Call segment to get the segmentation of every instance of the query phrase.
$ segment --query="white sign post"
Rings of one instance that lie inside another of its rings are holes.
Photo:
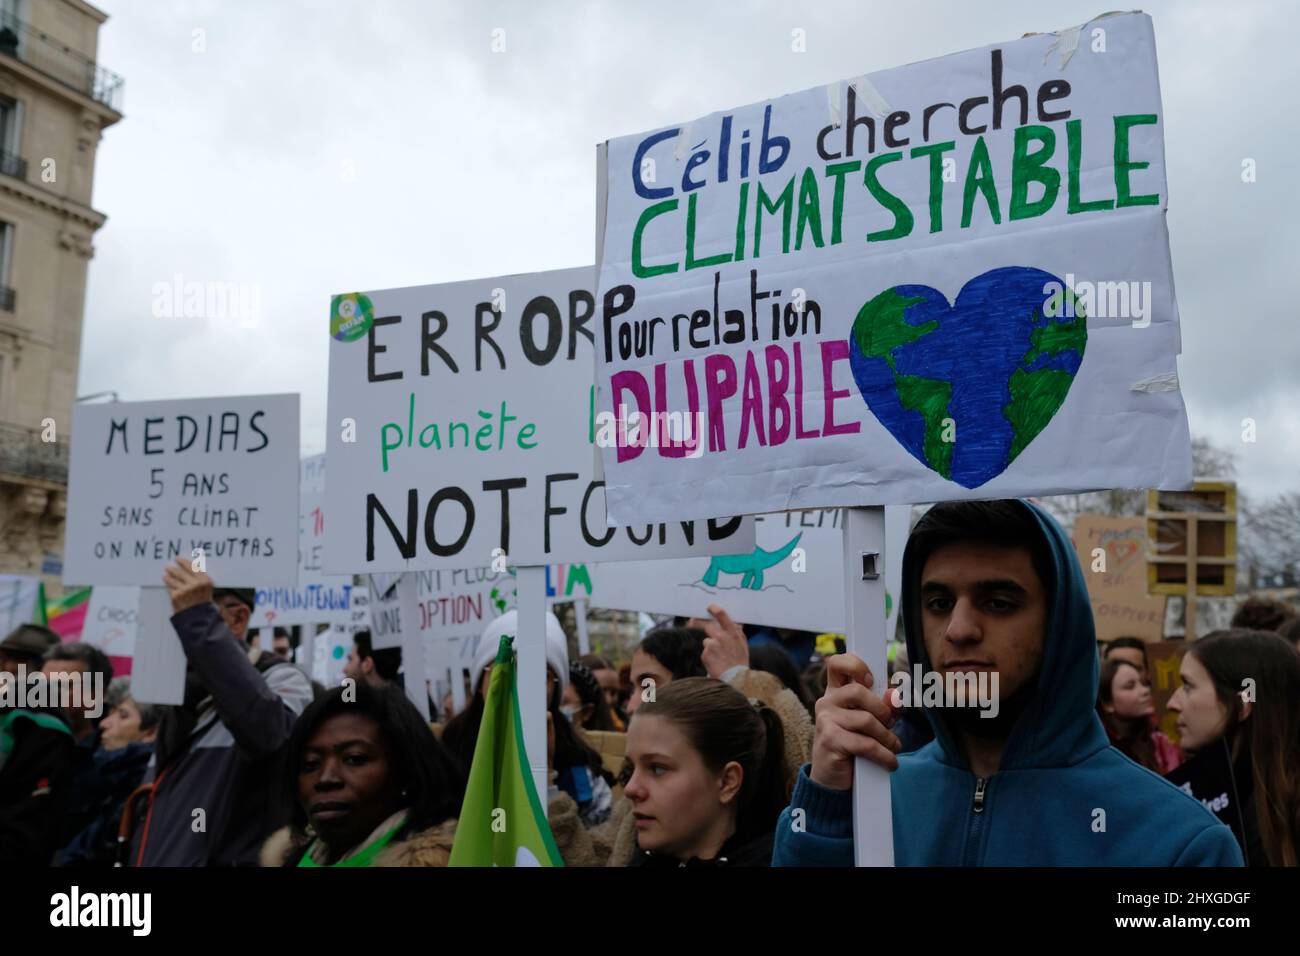
[[[575,624],[577,635],[578,648],[580,656],[587,656],[590,652],[590,642],[587,615],[589,599],[582,598],[574,601]]]
[[[884,507],[845,509],[843,531],[843,565],[845,629],[847,651],[861,658],[872,671],[874,692],[883,697],[889,687],[885,629],[885,549],[886,533]],[[855,866],[893,866],[893,825],[889,813],[891,802],[889,772],[859,757],[854,762],[853,793],[853,812],[855,843]]]

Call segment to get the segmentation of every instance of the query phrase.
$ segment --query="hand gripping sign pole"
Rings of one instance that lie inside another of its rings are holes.
[[[845,508],[843,524],[843,562],[846,640],[847,650],[862,659],[869,667],[873,677],[873,692],[882,697],[888,692],[885,623],[885,512],[883,507]],[[856,866],[892,866],[894,862],[890,780],[889,772],[863,758],[856,758],[853,777],[853,829]]]
[[[538,797],[544,808],[547,804],[548,773],[547,758],[546,698],[546,568],[542,566],[517,567],[517,635],[516,640],[518,695],[524,746]]]

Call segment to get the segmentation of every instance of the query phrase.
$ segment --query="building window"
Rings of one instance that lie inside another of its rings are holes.
[[[8,97],[0,96],[0,173],[22,179],[26,179],[26,162],[21,156],[22,103]]]
[[[15,308],[16,293],[9,285],[13,247],[14,227],[11,223],[0,222],[0,310],[7,312],[13,312]]]

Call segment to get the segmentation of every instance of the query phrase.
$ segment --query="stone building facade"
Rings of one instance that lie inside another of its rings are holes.
[[[102,131],[121,119],[122,80],[96,62],[98,32],[107,15],[82,0],[0,0],[0,572],[42,576],[49,596],[60,593],[70,417],[75,400],[88,267],[96,232],[107,218],[92,207],[94,162]]]

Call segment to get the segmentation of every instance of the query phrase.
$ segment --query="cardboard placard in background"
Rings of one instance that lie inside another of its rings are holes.
[[[1134,636],[1149,641],[1160,641],[1163,637],[1166,598],[1162,595],[1151,595],[1147,593],[1146,520],[1140,517],[1116,517],[1082,513],[1076,518],[1073,536],[1077,555],[1088,588],[1098,640],[1107,642],[1121,636]],[[1105,570],[1093,570],[1103,559]],[[1093,555],[1096,549],[1101,549],[1101,555]]]

